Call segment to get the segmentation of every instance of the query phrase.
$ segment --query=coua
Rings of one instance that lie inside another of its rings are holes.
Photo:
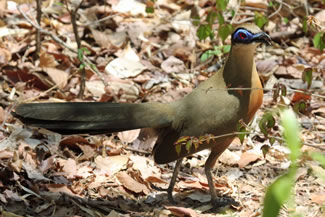
[[[205,171],[210,189],[212,204],[216,205],[216,194],[211,171],[217,159],[230,144],[235,136],[230,134],[236,131],[237,123],[241,120],[248,124],[262,103],[263,95],[262,86],[257,72],[254,60],[254,53],[257,46],[261,43],[270,44],[271,40],[269,36],[253,24],[245,24],[236,28],[232,34],[231,40],[232,46],[229,55],[222,68],[215,73],[212,77],[203,82],[189,94],[180,100],[168,103],[161,103],[151,102],[139,104],[117,103],[74,102],[68,103],[38,103],[20,104],[15,110],[14,116],[18,118],[27,125],[45,128],[63,134],[96,134],[109,133],[140,128],[154,128],[157,133],[158,138],[152,152],[155,162],[159,164],[167,163],[178,160],[168,189],[168,199],[173,202],[172,192],[181,163],[183,158],[204,149],[210,149],[211,152],[205,164]],[[218,137],[216,139],[204,142],[197,147],[193,146],[188,150],[184,148],[176,150],[175,142],[182,136],[201,136],[211,134],[217,136],[228,134],[228,136]]]

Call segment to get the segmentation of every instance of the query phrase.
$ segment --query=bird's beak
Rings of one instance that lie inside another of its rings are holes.
[[[266,45],[271,45],[271,41],[272,41],[269,35],[263,32],[255,34],[254,35],[252,41],[254,42],[258,42],[268,44]]]

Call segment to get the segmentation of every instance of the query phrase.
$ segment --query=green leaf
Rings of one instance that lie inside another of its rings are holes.
[[[259,127],[262,133],[266,136],[267,136],[271,128],[272,129],[275,125],[275,118],[274,118],[272,113],[268,112],[264,114],[259,122]]]
[[[80,62],[83,62],[83,49],[81,48],[79,49],[78,50],[78,58]]]
[[[260,28],[261,28],[268,22],[268,18],[260,13],[259,12],[255,12],[254,21],[256,25]]]
[[[283,134],[286,142],[291,152],[290,155],[290,161],[294,163],[298,158],[301,154],[301,149],[300,151],[301,146],[301,142],[299,137],[300,133],[300,130],[299,126],[300,126],[297,120],[294,112],[291,109],[287,109],[280,113],[281,119],[281,125],[283,126],[284,130]]]
[[[186,145],[186,149],[189,154],[192,146],[192,140],[191,139],[187,141]]]
[[[270,137],[269,140],[269,142],[272,146],[276,140],[274,137]]]
[[[233,8],[231,11],[231,15],[233,18],[236,14],[235,10]]]
[[[207,16],[206,21],[209,22],[207,23],[211,25],[214,24],[215,21],[217,17],[217,13],[214,11],[210,11]]]
[[[209,50],[205,52],[201,55],[200,60],[202,62],[206,61],[208,59],[212,56],[214,55],[210,53],[212,52]]]
[[[192,20],[192,22],[194,26],[199,26],[200,22],[200,18],[199,15],[196,15],[192,17],[193,22]]]
[[[273,85],[273,99],[276,103],[278,97],[279,97],[281,93],[282,96],[286,96],[287,94],[287,90],[286,86],[280,83],[277,83]]]
[[[203,40],[210,36],[212,32],[212,26],[208,24],[203,24],[201,25],[200,25],[197,31],[197,35],[199,39],[199,40]]]
[[[175,147],[175,150],[178,156],[179,154],[180,156],[181,150],[182,145],[181,144],[177,144]]]
[[[290,155],[291,165],[287,174],[283,175],[268,187],[264,200],[264,204],[263,217],[277,217],[283,204],[292,196],[292,189],[294,185],[297,168],[297,158],[301,155],[300,146],[301,146],[299,136],[299,124],[297,120],[294,112],[290,109],[283,110],[280,115],[281,117],[281,123],[283,127],[284,131],[284,137],[287,144],[291,152]]]
[[[314,37],[313,41],[314,47],[320,49],[322,52],[325,47],[325,36],[324,32],[318,32]]]
[[[306,68],[303,73],[302,76],[302,80],[305,82],[307,82],[307,88],[309,89],[312,83],[312,77],[313,69],[311,68]]]
[[[223,25],[225,21],[224,22],[224,17],[222,13],[223,12],[218,12],[217,15],[217,17],[219,25]]]
[[[311,152],[311,157],[316,161],[320,163],[322,166],[323,167],[325,168],[325,154],[324,154],[317,152],[313,152],[312,154]]]
[[[56,2],[54,4],[59,6],[63,6],[65,5],[61,2]]]
[[[154,13],[154,7],[148,7],[148,5],[145,9],[145,12],[148,13]]]
[[[308,32],[308,28],[307,19],[306,16],[303,20],[303,32],[306,33]],[[325,0],[324,0],[324,1],[325,1]]]
[[[146,8],[145,9],[146,13],[154,13],[154,2],[157,0],[151,0],[149,1],[150,0],[146,1]]]
[[[200,58],[201,62],[203,62],[210,58],[210,57],[214,56],[218,56],[222,55],[222,51],[221,51],[220,47],[216,46],[214,46],[214,50],[209,50],[203,53]]]
[[[283,22],[286,24],[288,24],[289,20],[287,17],[283,17]]]
[[[79,67],[79,71],[80,70],[84,69],[86,65],[83,63],[81,63]]]
[[[270,146],[268,145],[263,145],[261,148],[264,158],[266,157],[266,155],[268,152],[270,148]]]
[[[222,55],[222,52],[219,46],[214,46],[214,51],[213,49],[211,53],[214,55],[219,56],[217,55]]]
[[[93,70],[97,70],[97,68],[95,64],[90,64],[90,66]]]
[[[271,1],[269,1],[268,7],[273,7],[273,2]]]
[[[229,53],[231,49],[231,45],[224,45],[223,48],[223,52],[225,53]]]
[[[223,40],[221,41],[225,41],[226,38],[231,34],[232,30],[232,25],[230,24],[222,24],[224,25],[220,25],[218,31],[218,36]]]
[[[246,133],[248,132],[243,122],[241,121],[238,122],[236,127],[238,132],[242,133]],[[241,144],[243,144],[246,134],[238,134],[238,138],[240,139]]]
[[[78,58],[80,62],[83,62],[84,58],[84,55],[90,54],[90,51],[85,47],[80,47],[82,48],[78,49]]]
[[[222,11],[226,10],[227,4],[228,4],[228,0],[216,0],[216,5],[218,9]]]
[[[293,106],[293,110],[298,114],[300,113],[304,114],[308,111],[305,110],[307,110],[307,106],[306,102],[302,101],[304,100],[300,100],[296,102],[295,102]]]
[[[277,179],[277,180],[268,187],[264,200],[264,202],[263,217],[277,217],[279,213],[281,207],[285,201],[289,199],[291,190],[293,185],[293,179],[287,174],[286,174]]]

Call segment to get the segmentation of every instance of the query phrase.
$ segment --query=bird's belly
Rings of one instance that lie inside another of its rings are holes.
[[[241,108],[239,99],[233,95],[229,95],[226,91],[222,94],[214,95],[207,97],[203,97],[194,101],[196,105],[192,105],[188,111],[190,112],[185,121],[185,124],[181,134],[183,136],[201,136],[207,134],[219,135],[221,134],[230,133],[234,131],[236,127],[237,123],[240,118],[240,113]]]

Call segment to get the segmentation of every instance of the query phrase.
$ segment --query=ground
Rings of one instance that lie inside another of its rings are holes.
[[[176,3],[165,0],[143,2],[134,0],[97,2],[83,1],[77,13],[76,23],[80,41],[79,57],[77,56],[78,44],[69,13],[74,11],[76,3],[42,1],[42,17],[39,27],[36,23],[36,3],[0,0],[0,99],[0,208],[3,216],[213,216],[262,216],[266,188],[279,177],[287,172],[290,165],[288,158],[290,152],[282,138],[280,122],[277,112],[280,106],[295,108],[301,129],[302,152],[293,192],[294,198],[282,207],[280,216],[324,216],[325,190],[324,168],[321,163],[310,158],[312,152],[324,154],[325,146],[325,96],[324,91],[325,55],[313,42],[318,33],[324,32],[325,18],[323,1],[286,1],[230,1],[222,13],[226,22],[235,25],[242,22],[260,22],[264,16],[267,21],[263,28],[273,39],[272,45],[258,47],[256,55],[256,65],[264,87],[263,104],[249,127],[250,134],[241,142],[237,138],[218,160],[213,171],[215,186],[221,198],[231,198],[238,202],[239,206],[226,206],[216,210],[210,204],[209,190],[204,173],[204,163],[210,151],[203,151],[187,158],[183,163],[174,191],[176,204],[169,203],[166,190],[173,171],[174,162],[163,166],[155,164],[151,155],[151,150],[155,142],[149,130],[136,130],[104,135],[81,135],[65,136],[41,129],[26,127],[12,115],[18,103],[41,102],[89,101],[138,103],[152,101],[167,102],[181,98],[221,67],[227,54],[224,47],[230,44],[230,36],[223,41],[217,36],[221,21],[215,20],[211,26],[216,36],[212,39],[199,40],[198,28],[192,15],[196,13],[202,26],[211,9],[219,13],[214,1],[180,1]],[[276,122],[266,137],[260,127],[262,118],[267,112],[272,112]],[[85,91],[81,100],[79,96],[82,69],[85,69]],[[304,80],[311,69],[312,73],[310,88]],[[287,94],[275,96],[277,91],[286,86]],[[308,33],[304,32],[303,20],[307,16]],[[36,29],[42,32],[40,40],[36,40]],[[41,48],[37,52],[38,42]],[[271,145],[272,137],[276,141]]]

